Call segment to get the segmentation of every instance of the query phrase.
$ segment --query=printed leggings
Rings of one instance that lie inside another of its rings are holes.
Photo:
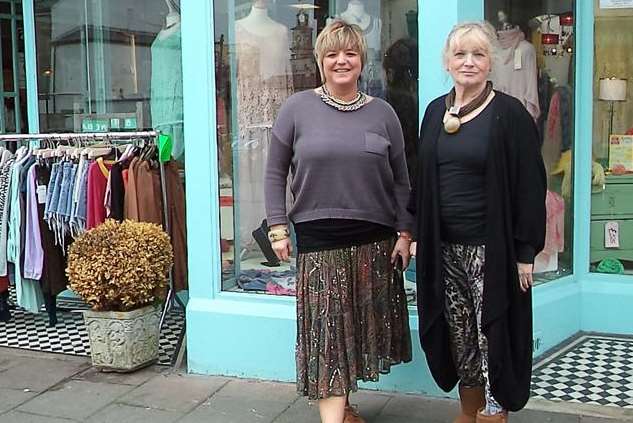
[[[483,245],[476,246],[446,243],[442,243],[442,254],[445,288],[445,317],[449,327],[449,333],[452,353],[461,385],[465,387],[484,386],[486,403],[484,414],[495,414],[505,411],[492,396],[488,374],[488,347],[487,340],[481,329],[481,318],[483,298],[485,250]]]

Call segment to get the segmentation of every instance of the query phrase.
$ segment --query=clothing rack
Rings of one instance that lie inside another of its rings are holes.
[[[0,142],[41,141],[71,141],[75,140],[88,143],[99,141],[128,141],[132,139],[153,139],[156,143],[160,133],[157,131],[138,131],[136,132],[103,132],[81,133],[50,133],[20,134],[4,134],[0,135]],[[158,160],[163,206],[164,232],[170,233],[166,186],[166,180],[163,161]],[[173,265],[169,272],[169,288],[165,302],[161,313],[160,324],[160,329],[163,326],[167,312],[171,309],[175,297],[173,277]]]

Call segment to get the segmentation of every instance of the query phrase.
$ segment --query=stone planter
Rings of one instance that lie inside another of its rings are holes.
[[[151,364],[157,361],[159,352],[159,328],[161,309],[152,305],[128,312],[84,311],[84,318],[89,337],[92,362],[93,366],[103,371],[124,372],[130,372]]]

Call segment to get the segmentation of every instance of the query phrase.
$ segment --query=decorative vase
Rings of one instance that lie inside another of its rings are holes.
[[[156,362],[159,354],[160,308],[152,305],[143,308],[127,312],[99,311],[88,310],[84,311],[84,319],[89,335],[92,365],[102,371],[121,372],[131,372]]]

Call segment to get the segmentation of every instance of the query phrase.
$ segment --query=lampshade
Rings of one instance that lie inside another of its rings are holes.
[[[600,78],[599,93],[599,99],[609,101],[626,101],[627,80],[623,79],[611,78]]]

